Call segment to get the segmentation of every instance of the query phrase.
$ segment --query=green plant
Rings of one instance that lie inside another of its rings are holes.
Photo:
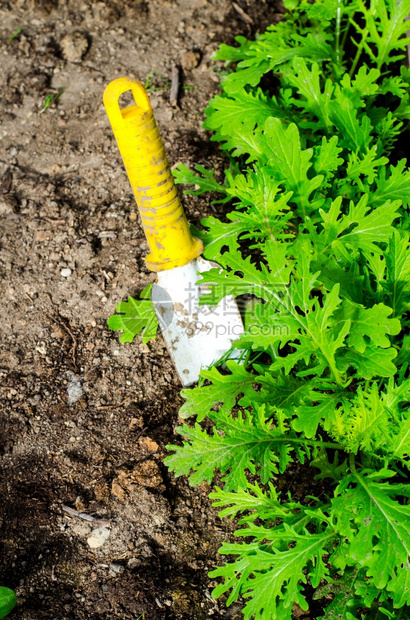
[[[11,43],[14,39],[18,37],[18,36],[24,29],[24,27],[20,27],[8,38],[7,43]]]
[[[155,338],[158,326],[158,322],[150,297],[152,284],[149,284],[140,294],[140,299],[137,300],[130,296],[127,301],[123,301],[118,304],[116,308],[116,314],[110,316],[107,322],[108,327],[114,331],[122,331],[120,338],[120,343],[131,342],[137,334],[141,334],[142,342],[146,343],[150,340]]]
[[[3,618],[7,616],[17,604],[17,600],[15,592],[9,588],[5,587],[0,587],[0,618]]]
[[[184,438],[183,445],[172,445],[165,463],[177,475],[189,475],[191,484],[210,483],[219,470],[221,483],[211,495],[222,517],[239,517],[241,543],[222,545],[221,554],[233,557],[210,574],[222,580],[213,593],[217,597],[230,590],[227,605],[243,596],[245,619],[290,620],[294,603],[307,610],[307,586],[314,589],[316,600],[331,593],[334,598],[324,610],[324,619],[391,618],[398,620],[410,617],[410,515],[408,473],[410,450],[410,402],[409,353],[410,268],[409,237],[410,173],[399,144],[410,119],[409,90],[410,72],[401,62],[405,56],[410,0],[319,0],[287,0],[287,18],[252,42],[238,36],[239,47],[222,46],[214,58],[238,65],[222,79],[223,94],[216,96],[206,111],[205,126],[228,153],[232,163],[221,184],[212,173],[197,165],[196,174],[180,165],[176,173],[177,182],[197,185],[194,194],[214,190],[235,207],[224,223],[213,216],[202,221],[205,230],[195,232],[205,242],[205,256],[221,266],[201,275],[211,289],[202,302],[216,303],[228,294],[253,296],[245,309],[245,332],[234,345],[248,353],[245,365],[227,361],[225,370],[213,368],[203,372],[203,385],[182,392],[186,399],[179,416],[196,419],[195,426],[185,424],[176,430]],[[278,492],[277,480],[309,466],[321,492],[299,500]]]
[[[165,91],[171,89],[171,80],[154,70],[151,70],[148,74],[144,86],[148,93],[159,91]],[[182,85],[182,90],[188,90],[196,88],[194,85]],[[159,86],[153,86],[151,82],[155,82]]]
[[[40,115],[44,113],[51,105],[56,103],[62,94],[63,94],[67,87],[61,87],[57,92],[51,93],[47,96],[45,100],[42,108],[39,112],[38,114]]]

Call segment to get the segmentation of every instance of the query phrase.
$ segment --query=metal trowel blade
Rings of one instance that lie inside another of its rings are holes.
[[[232,296],[227,296],[216,306],[199,305],[199,298],[205,291],[204,286],[196,283],[199,278],[198,273],[210,270],[217,265],[200,257],[183,266],[164,271],[158,272],[157,282],[153,285],[151,297],[163,336],[183,386],[190,386],[198,381],[201,369],[206,368],[223,357],[232,348],[232,344],[243,332],[243,325],[237,304]]]

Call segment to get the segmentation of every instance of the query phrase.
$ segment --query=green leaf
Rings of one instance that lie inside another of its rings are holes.
[[[291,238],[292,236],[289,232],[285,232],[292,217],[288,203],[292,196],[292,192],[285,193],[281,191],[280,186],[276,179],[276,171],[269,166],[254,165],[254,170],[250,170],[246,176],[240,174],[231,179],[227,192],[231,197],[240,201],[236,203],[236,209],[241,209],[241,211],[226,215],[230,220],[241,222],[246,238],[260,237],[273,240]],[[242,209],[247,209],[243,213]]]
[[[351,94],[356,95],[362,99],[366,96],[373,96],[378,92],[379,88],[377,81],[380,76],[380,70],[373,68],[369,69],[366,65],[360,67],[350,85],[350,77],[346,74],[343,76],[342,83],[346,90],[350,90]],[[361,107],[365,107],[365,103],[363,102]]]
[[[358,105],[353,96],[344,89],[336,87],[334,99],[329,101],[329,118],[331,123],[335,125],[340,134],[340,145],[345,147],[355,152],[357,151],[364,152],[367,150],[371,137],[372,126],[368,116],[358,114]]]
[[[275,541],[271,544],[262,544],[258,542],[245,544],[224,544],[220,550],[223,555],[239,555],[239,559],[218,568],[210,574],[211,578],[221,577],[225,580],[212,593],[217,597],[232,588],[232,592],[228,600],[228,604],[240,595],[249,600],[242,610],[245,620],[249,620],[254,617],[263,620],[291,618],[291,605],[296,602],[303,610],[308,608],[305,598],[301,592],[302,584],[306,582],[305,568],[312,568],[312,581],[314,586],[318,585],[320,579],[328,576],[327,569],[322,557],[331,546],[334,535],[332,529],[319,534],[305,533],[298,533],[286,524],[281,530],[261,528],[260,537]],[[238,531],[241,536],[252,536],[257,528],[252,526]]]
[[[401,325],[399,319],[388,318],[392,313],[392,309],[381,303],[375,305],[371,308],[365,308],[348,300],[344,300],[338,313],[334,318],[342,323],[348,319],[351,323],[350,331],[346,341],[348,346],[361,353],[365,353],[366,347],[370,344],[387,349],[391,344],[387,335],[395,335],[399,333],[401,329]]]
[[[235,213],[227,215],[233,222],[231,223],[225,223],[213,217],[203,218],[200,223],[208,230],[199,230],[192,225],[192,232],[194,236],[202,240],[204,244],[204,249],[203,256],[209,260],[218,260],[223,250],[227,250],[233,252],[239,248],[238,237],[244,233],[246,229]]]
[[[330,381],[322,381],[320,382],[312,381],[305,391],[307,395],[302,395],[299,402],[295,404],[294,412],[297,417],[292,423],[292,428],[298,432],[303,432],[306,437],[310,438],[315,436],[319,425],[322,424],[325,430],[329,430],[335,422],[336,410],[340,403],[344,402],[346,396],[344,390]]]
[[[346,349],[337,353],[337,366],[343,373],[350,365],[357,370],[357,376],[368,380],[376,377],[391,377],[395,375],[397,369],[393,361],[397,354],[396,350],[392,347],[388,349],[384,349],[367,346],[363,353],[350,349]]]
[[[17,604],[17,598],[15,592],[9,588],[1,586],[0,589],[0,618],[3,618],[8,615]]]
[[[404,485],[395,485],[388,482],[379,482],[364,474],[355,473],[346,476],[337,489],[332,504],[333,510],[338,519],[337,527],[341,535],[348,539],[350,561],[365,568],[367,576],[371,577],[379,590],[388,589],[396,607],[400,607],[410,602],[410,572],[407,567],[410,550],[410,506],[398,502],[399,496],[410,497],[410,490]],[[384,478],[392,475],[385,473]],[[379,477],[383,477],[382,471]]]
[[[264,123],[269,117],[273,116],[286,119],[288,113],[280,107],[275,97],[270,98],[265,95],[261,89],[257,89],[256,91],[250,92],[243,90],[236,93],[234,97],[230,97],[218,95],[212,99],[210,105],[205,111],[207,118],[204,123],[204,128],[216,132],[212,139],[221,143],[221,147],[229,150],[233,147],[235,135],[244,123],[248,129],[253,129],[257,126],[263,127]]]
[[[311,461],[310,465],[320,470],[320,473],[315,476],[315,480],[324,479],[329,479],[334,482],[338,482],[347,474],[348,468],[347,459],[340,461],[341,457],[338,451],[335,452],[333,461],[330,460],[326,450],[323,448],[317,450],[315,458]],[[318,596],[314,598],[321,598]]]
[[[107,323],[109,328],[116,331],[119,330],[124,332],[120,338],[120,343],[132,342],[135,336],[141,333],[143,342],[146,343],[151,339],[155,339],[158,326],[157,318],[150,297],[152,285],[151,283],[140,293],[140,300],[136,300],[130,296],[126,302],[120,302],[115,309],[118,314],[113,315],[109,318]]]
[[[321,174],[309,179],[308,172],[312,165],[313,149],[301,149],[300,136],[297,126],[293,123],[286,128],[278,118],[271,118],[266,121],[264,128],[264,136],[261,140],[264,154],[278,182],[285,181],[288,189],[293,192],[290,202],[296,205],[299,216],[304,217],[318,207],[310,198],[312,193],[320,186],[324,178]]]
[[[247,487],[246,472],[253,474],[257,471],[264,485],[276,473],[284,471],[291,460],[290,454],[293,435],[283,424],[272,426],[271,414],[265,405],[256,405],[253,411],[242,410],[235,418],[225,410],[210,413],[210,418],[217,423],[212,435],[196,424],[194,428],[186,425],[177,428],[177,432],[187,440],[182,447],[174,445],[166,446],[175,453],[165,459],[165,463],[177,476],[191,474],[189,480],[192,485],[199,484],[204,480],[211,482],[217,469],[221,472],[226,490],[243,489]]]
[[[392,53],[399,51],[404,51],[410,42],[410,37],[404,37],[408,30],[406,20],[410,12],[410,0],[374,0],[373,5],[373,11],[368,11],[366,15],[367,19],[366,25],[369,31],[371,41],[375,46],[375,54],[365,41],[366,50],[375,61],[378,69],[382,68],[384,64],[388,64],[395,61],[404,58],[403,54]]]
[[[315,130],[323,130],[329,133],[331,125],[329,117],[329,101],[333,91],[332,80],[327,80],[324,88],[325,96],[322,94],[320,81],[321,73],[318,63],[313,62],[310,69],[303,58],[294,58],[292,66],[287,69],[284,75],[287,82],[293,86],[298,92],[299,98],[293,102],[299,107],[301,107],[319,120],[315,127]]]
[[[387,167],[379,169],[379,177],[376,181],[377,188],[370,197],[369,202],[373,208],[382,206],[386,200],[400,200],[404,206],[410,205],[410,171],[406,166],[406,160],[402,159],[396,166],[390,166],[389,170],[391,174],[387,174]]]
[[[364,177],[369,185],[374,182],[379,167],[384,166],[389,162],[388,158],[382,157],[377,158],[377,146],[372,147],[374,148],[368,149],[364,154],[349,153],[349,163],[347,167],[347,175],[357,183],[362,188],[361,178]]]
[[[374,254],[381,254],[382,250],[377,243],[387,243],[394,231],[392,224],[399,215],[397,211],[400,205],[400,201],[388,202],[377,208],[371,208],[365,193],[356,204],[351,200],[348,215],[341,214],[342,202],[341,198],[336,199],[327,213],[320,209],[320,214],[323,221],[323,231],[318,235],[312,234],[313,240],[318,252],[323,253],[330,245],[337,257],[344,259],[348,264],[357,260],[359,251],[365,255]]]
[[[333,437],[349,446],[349,450],[355,453],[360,449],[367,451],[369,453],[375,453],[379,450],[384,448],[391,424],[391,415],[385,405],[379,393],[379,389],[377,383],[373,383],[369,389],[360,388],[355,396],[344,409],[343,413],[330,430]]]
[[[408,234],[401,234],[396,230],[390,239],[388,247],[384,254],[386,261],[386,281],[384,284],[386,295],[386,302],[392,308],[393,316],[401,317],[410,307],[410,262],[409,239]]]
[[[236,72],[229,75],[223,81],[224,90],[231,95],[238,92],[247,85],[256,86],[264,74],[291,61],[296,57],[305,57],[318,62],[332,57],[332,49],[328,42],[330,38],[328,34],[315,29],[302,35],[292,32],[293,28],[288,26],[286,22],[278,25],[275,30],[268,31],[260,36],[258,40],[248,45],[239,52],[242,57],[236,68]],[[234,59],[230,55],[229,60]]]
[[[298,521],[301,505],[295,502],[290,504],[281,503],[276,490],[272,483],[269,483],[269,491],[265,491],[257,483],[253,484],[248,484],[247,488],[243,490],[233,491],[225,491],[217,487],[215,492],[210,493],[210,499],[213,500],[213,506],[219,508],[226,507],[218,513],[220,518],[227,517],[234,518],[241,515],[241,513],[246,513],[238,523],[254,522],[257,519],[261,519],[270,523],[276,524],[276,519],[286,517],[289,523],[289,516],[293,513]]]
[[[197,421],[200,422],[209,414],[212,408],[219,404],[223,404],[225,410],[232,409],[236,403],[236,399],[240,394],[251,395],[254,393],[253,386],[257,381],[258,377],[246,371],[244,367],[231,360],[227,360],[226,365],[230,372],[229,374],[223,374],[214,367],[209,370],[201,370],[201,378],[212,381],[212,384],[194,388],[182,390],[181,394],[186,400],[179,412],[180,417],[184,419],[188,418],[192,416],[197,416]]]
[[[187,194],[199,195],[207,191],[218,192],[226,195],[226,189],[217,182],[214,177],[214,170],[206,170],[202,165],[197,165],[194,167],[195,171],[199,172],[202,176],[197,175],[193,172],[189,170],[187,166],[183,164],[179,164],[172,172],[176,183],[181,184],[185,184],[198,186],[198,188],[194,190],[185,190],[186,195]],[[230,198],[224,198],[215,202],[226,202]]]
[[[329,141],[325,136],[323,136],[321,145],[314,148],[313,169],[317,175],[323,175],[326,180],[331,179],[334,175],[333,173],[338,170],[339,166],[344,162],[343,158],[339,157],[343,149],[338,146],[338,136],[332,136]]]
[[[341,579],[319,587],[314,594],[312,599],[316,600],[333,593],[334,598],[330,604],[325,607],[325,613],[323,617],[326,620],[357,620],[358,617],[363,617],[358,608],[366,607],[363,602],[362,598],[356,596],[356,589],[359,583],[362,584],[364,577],[364,571],[355,567],[346,569],[343,574]]]
[[[248,40],[242,36],[238,36],[234,38],[240,45],[237,47],[230,46],[225,44],[222,44],[217,51],[213,54],[212,58],[215,60],[222,60],[227,63],[236,62],[245,58],[247,49],[253,42]]]
[[[383,94],[391,93],[401,99],[405,96],[408,91],[408,84],[399,76],[389,76],[384,78],[380,86],[380,93]]]

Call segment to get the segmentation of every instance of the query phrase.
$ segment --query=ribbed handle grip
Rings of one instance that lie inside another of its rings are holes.
[[[203,249],[202,242],[192,236],[173,179],[163,145],[147,94],[141,83],[125,77],[114,80],[108,85],[104,93],[104,105],[124,163],[137,203],[146,237],[150,248],[150,253],[146,258],[146,264],[152,271],[160,271],[184,265],[201,254]],[[130,90],[134,96],[135,105],[121,109],[119,105],[119,96]]]

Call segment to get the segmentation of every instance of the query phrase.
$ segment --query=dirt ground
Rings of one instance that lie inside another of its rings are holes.
[[[145,81],[149,74],[152,90],[151,99],[172,166],[179,162],[223,169],[224,159],[201,126],[204,108],[219,84],[210,55],[221,42],[233,42],[234,35],[252,36],[277,19],[280,6],[273,0],[215,0],[105,0],[0,0],[0,138],[0,289],[1,301],[0,386],[0,513],[1,525],[0,584],[16,589],[19,603],[13,615],[14,619],[138,620],[242,618],[239,604],[226,609],[223,600],[215,602],[210,595],[213,585],[206,575],[217,559],[217,549],[231,534],[233,524],[219,520],[207,497],[208,487],[191,489],[185,479],[174,480],[163,465],[166,444],[173,441],[181,401],[179,382],[160,336],[154,344],[119,344],[118,335],[109,331],[105,323],[119,301],[140,291],[155,278],[143,263],[147,247],[124,170],[101,102],[104,86],[122,74]],[[200,198],[184,199],[189,219],[198,225],[201,217],[223,210]],[[181,67],[182,85],[178,107],[170,106],[168,82],[173,64]],[[57,102],[44,110],[46,98],[64,89]],[[94,517],[91,522],[69,513],[69,509]]]

